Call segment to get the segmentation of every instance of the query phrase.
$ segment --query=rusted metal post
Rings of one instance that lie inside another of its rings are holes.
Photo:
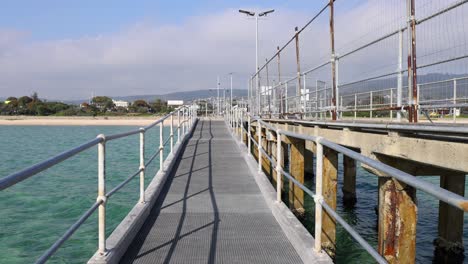
[[[330,0],[329,4],[330,12],[330,26],[331,56],[332,80],[332,120],[337,120],[337,101],[336,80],[336,57],[335,50],[334,29],[334,0]]]
[[[438,238],[434,241],[435,249],[435,261],[438,263],[463,263],[464,254],[463,237],[464,212],[463,211],[445,203],[440,200],[439,207]],[[465,191],[465,173],[455,172],[449,172],[445,175],[441,175],[440,180],[440,187],[441,187],[464,197]]]
[[[102,255],[106,254],[106,205],[107,200],[106,193],[106,185],[105,181],[106,177],[106,140],[105,136],[101,134],[97,136],[103,140],[98,144],[98,195],[97,199],[102,201],[98,208],[98,252]]]
[[[342,192],[343,190],[343,202],[345,206],[350,207],[354,207],[354,206],[356,202],[356,164],[355,160],[344,155],[343,155],[344,177],[344,182]]]
[[[301,113],[301,119],[302,117],[303,112],[302,91],[301,73],[300,60],[300,48],[298,27],[295,27],[295,40],[296,54],[297,74],[297,100],[298,98],[297,106],[299,107],[298,112]]]
[[[297,139],[292,137],[286,137],[287,143],[291,144],[289,164],[290,169],[290,173],[296,180],[302,184],[304,184],[304,161],[305,141],[301,139]],[[289,189],[289,204],[291,209],[296,216],[300,217],[304,217],[304,192],[301,188],[297,186],[290,180]]]
[[[417,208],[415,200],[415,189],[400,182],[392,178],[384,177],[379,177],[379,204],[378,217],[379,221],[378,226],[378,249],[380,254],[390,263],[415,263]]]
[[[140,128],[140,168],[139,166],[140,172],[140,198],[139,202],[141,203],[145,203],[145,130],[144,128]]]
[[[418,123],[418,114],[417,116],[419,102],[418,101],[417,80],[416,47],[416,29],[415,6],[415,0],[407,0],[408,22],[408,38],[409,42],[408,55],[408,81],[409,103],[409,122]]]
[[[279,102],[280,102],[278,111],[280,117],[283,113],[283,108],[284,110],[283,103],[283,89],[281,83],[281,66],[280,49],[278,45],[277,47],[277,57],[278,75],[278,81],[279,93],[277,93],[279,98]]]
[[[338,153],[330,148],[324,147],[323,154],[323,188],[323,199],[332,209],[336,210],[337,202],[337,187],[338,165]],[[336,252],[336,223],[334,219],[324,210],[322,221],[322,248],[333,258]]]

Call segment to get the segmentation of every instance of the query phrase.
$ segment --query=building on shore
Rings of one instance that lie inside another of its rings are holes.
[[[116,108],[117,107],[124,107],[122,108],[128,109],[129,105],[129,102],[121,100],[112,100]]]
[[[182,106],[184,103],[184,101],[182,100],[168,100],[167,103],[168,106]]]

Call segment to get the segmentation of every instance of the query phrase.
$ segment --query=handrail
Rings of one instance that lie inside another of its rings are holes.
[[[140,202],[145,202],[144,197],[144,176],[145,168],[158,156],[163,152],[165,147],[170,141],[170,149],[172,154],[174,144],[173,119],[171,119],[171,132],[160,146],[154,155],[145,164],[144,159],[145,142],[144,137],[145,132],[159,124],[161,125],[160,131],[162,131],[163,122],[177,113],[178,119],[177,131],[178,139],[180,143],[180,136],[186,136],[196,120],[196,112],[192,107],[186,106],[182,106],[157,120],[149,125],[138,129],[106,136],[101,134],[95,138],[76,147],[63,152],[48,159],[19,171],[0,179],[0,191],[6,189],[64,161],[94,146],[99,145],[98,154],[99,159],[98,180],[98,194],[97,201],[86,211],[82,214],[74,224],[70,226],[60,238],[41,256],[36,261],[36,263],[45,263],[76,230],[99,208],[99,226],[98,230],[99,238],[99,252],[105,255],[105,205],[110,197],[126,185],[139,174],[140,176]],[[130,136],[140,134],[140,166],[136,172],[132,174],[108,192],[105,194],[105,142],[114,140]],[[160,133],[160,142],[163,142],[164,133]],[[158,169],[162,170],[163,166]],[[163,162],[161,155],[161,163]]]
[[[89,141],[69,150],[63,152],[44,161],[31,166],[0,179],[0,191],[1,191],[33,176],[61,162],[94,146],[103,141],[103,138],[98,137],[94,139]]]
[[[314,198],[316,205],[316,220],[315,249],[321,251],[321,240],[320,236],[322,213],[322,208],[341,225],[378,263],[387,263],[387,261],[366,241],[332,208],[324,201],[322,194],[322,179],[323,145],[348,157],[367,165],[383,173],[388,176],[424,192],[444,202],[462,210],[468,213],[468,199],[462,196],[420,179],[414,176],[376,160],[367,157],[359,153],[324,138],[316,136],[306,135],[280,129],[263,120],[259,117],[246,112],[242,109],[232,109],[231,107],[229,117],[241,117],[246,114],[248,130],[235,121],[230,120],[227,124],[231,124],[233,131],[237,127],[241,127],[241,138],[243,138],[243,133],[247,134],[249,144],[253,142],[259,152],[258,159],[260,169],[263,154],[270,162],[272,167],[276,167],[277,175],[283,175],[290,180],[307,194]],[[314,142],[317,144],[316,186],[317,194],[306,187],[287,172],[282,167],[278,161],[281,157],[281,135]],[[259,138],[257,142],[250,132],[251,122],[257,122],[260,128],[264,128],[272,132],[276,133],[277,149],[276,160],[266,152],[261,143],[261,131],[257,131]],[[277,200],[281,203],[281,177],[277,177]],[[402,129],[402,127],[409,128],[414,126],[401,126],[391,125],[390,127]],[[330,123],[336,126],[343,125],[338,123]],[[427,131],[433,131],[432,128],[426,128]]]

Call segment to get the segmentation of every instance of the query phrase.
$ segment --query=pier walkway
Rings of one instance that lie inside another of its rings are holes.
[[[200,120],[186,146],[173,172],[169,177],[159,198],[146,221],[120,262],[122,263],[302,263],[301,259],[275,219],[264,198],[240,150],[223,121],[209,120]]]

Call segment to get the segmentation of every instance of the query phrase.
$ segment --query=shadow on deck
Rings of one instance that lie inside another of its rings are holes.
[[[227,129],[223,121],[202,120],[198,123],[181,156],[178,160],[174,171],[169,177],[159,198],[146,221],[122,259],[120,263],[302,263],[301,259],[283,232],[266,203],[239,149]]]

